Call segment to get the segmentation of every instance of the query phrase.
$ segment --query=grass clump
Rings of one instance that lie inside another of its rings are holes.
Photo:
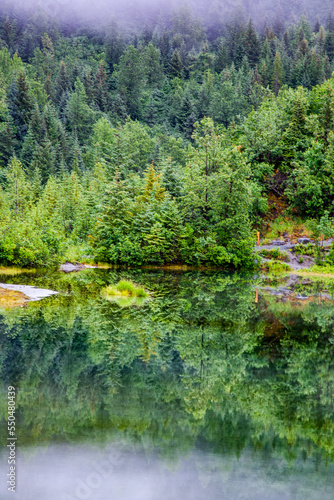
[[[148,300],[149,294],[143,287],[135,285],[132,281],[122,280],[116,285],[111,285],[107,287],[103,290],[103,294],[105,298],[112,301],[116,301],[121,307],[127,307],[133,305],[142,305],[147,298]]]
[[[148,294],[143,287],[139,287],[130,281],[125,280],[121,280],[116,286],[110,286],[106,288],[106,293],[113,296],[119,295],[120,296],[138,297],[143,298],[147,298]]]

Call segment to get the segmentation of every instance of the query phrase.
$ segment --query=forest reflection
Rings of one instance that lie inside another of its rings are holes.
[[[11,282],[30,283],[59,290],[60,294],[25,307],[1,313],[0,334],[0,364],[4,390],[9,383],[18,389],[18,436],[22,447],[59,442],[112,441],[124,437],[134,443],[142,443],[170,459],[198,449],[216,454],[240,456],[251,451],[264,458],[278,456],[292,463],[310,458],[317,464],[330,462],[334,457],[333,363],[334,321],[331,283],[326,284],[326,300],[320,301],[318,294],[304,301],[283,300],[261,289],[261,278],[219,273],[186,273],[111,271],[87,270],[76,274],[66,275],[48,273],[10,277]],[[122,307],[103,298],[101,288],[122,278],[131,279],[151,292],[151,298],[141,306]],[[322,287],[318,284],[308,283],[314,293]],[[1,415],[5,418],[4,401],[1,405]],[[258,303],[254,301],[258,287]]]

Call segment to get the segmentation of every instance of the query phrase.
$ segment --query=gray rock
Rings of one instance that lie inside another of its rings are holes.
[[[299,244],[306,244],[311,243],[311,239],[307,238],[298,238],[298,240],[297,240]]]
[[[276,246],[280,246],[285,245],[285,241],[280,240],[276,240],[276,241],[271,242],[271,245]]]
[[[37,288],[33,286],[25,285],[6,284],[0,283],[0,287],[6,289],[20,292],[22,293],[32,301],[40,300],[41,299],[58,293],[58,292],[46,289]]]
[[[67,262],[67,263],[61,265],[60,267],[60,271],[62,271],[66,273],[75,272],[77,272],[83,269],[85,269],[85,267],[83,264],[77,263],[76,264],[70,263]]]

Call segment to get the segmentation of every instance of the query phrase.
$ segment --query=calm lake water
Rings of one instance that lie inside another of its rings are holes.
[[[0,282],[34,285],[57,290],[59,294],[14,310],[0,312],[0,362],[2,389],[0,408],[1,428],[0,499],[35,500],[290,500],[334,500],[334,281],[293,277],[282,279],[214,273],[146,271],[87,270],[71,274],[43,273],[0,276]],[[16,494],[7,491],[7,388],[10,384],[17,391],[16,426]],[[123,278],[130,279],[148,289],[151,297],[145,302],[132,304],[104,299],[102,288]]]

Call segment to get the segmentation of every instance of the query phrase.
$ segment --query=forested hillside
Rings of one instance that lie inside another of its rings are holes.
[[[120,27],[116,18],[100,27],[59,22],[38,8],[27,19],[3,8],[0,28],[0,263],[28,266],[53,265],[60,261],[88,258],[123,265],[183,263],[198,265],[253,267],[254,231],[260,227],[270,208],[267,200],[281,200],[289,214],[311,219],[334,213],[334,17],[329,13],[311,25],[304,16],[288,24],[278,15],[262,29],[240,18],[214,25],[204,24],[184,5],[169,17],[159,16],[144,25]]]

